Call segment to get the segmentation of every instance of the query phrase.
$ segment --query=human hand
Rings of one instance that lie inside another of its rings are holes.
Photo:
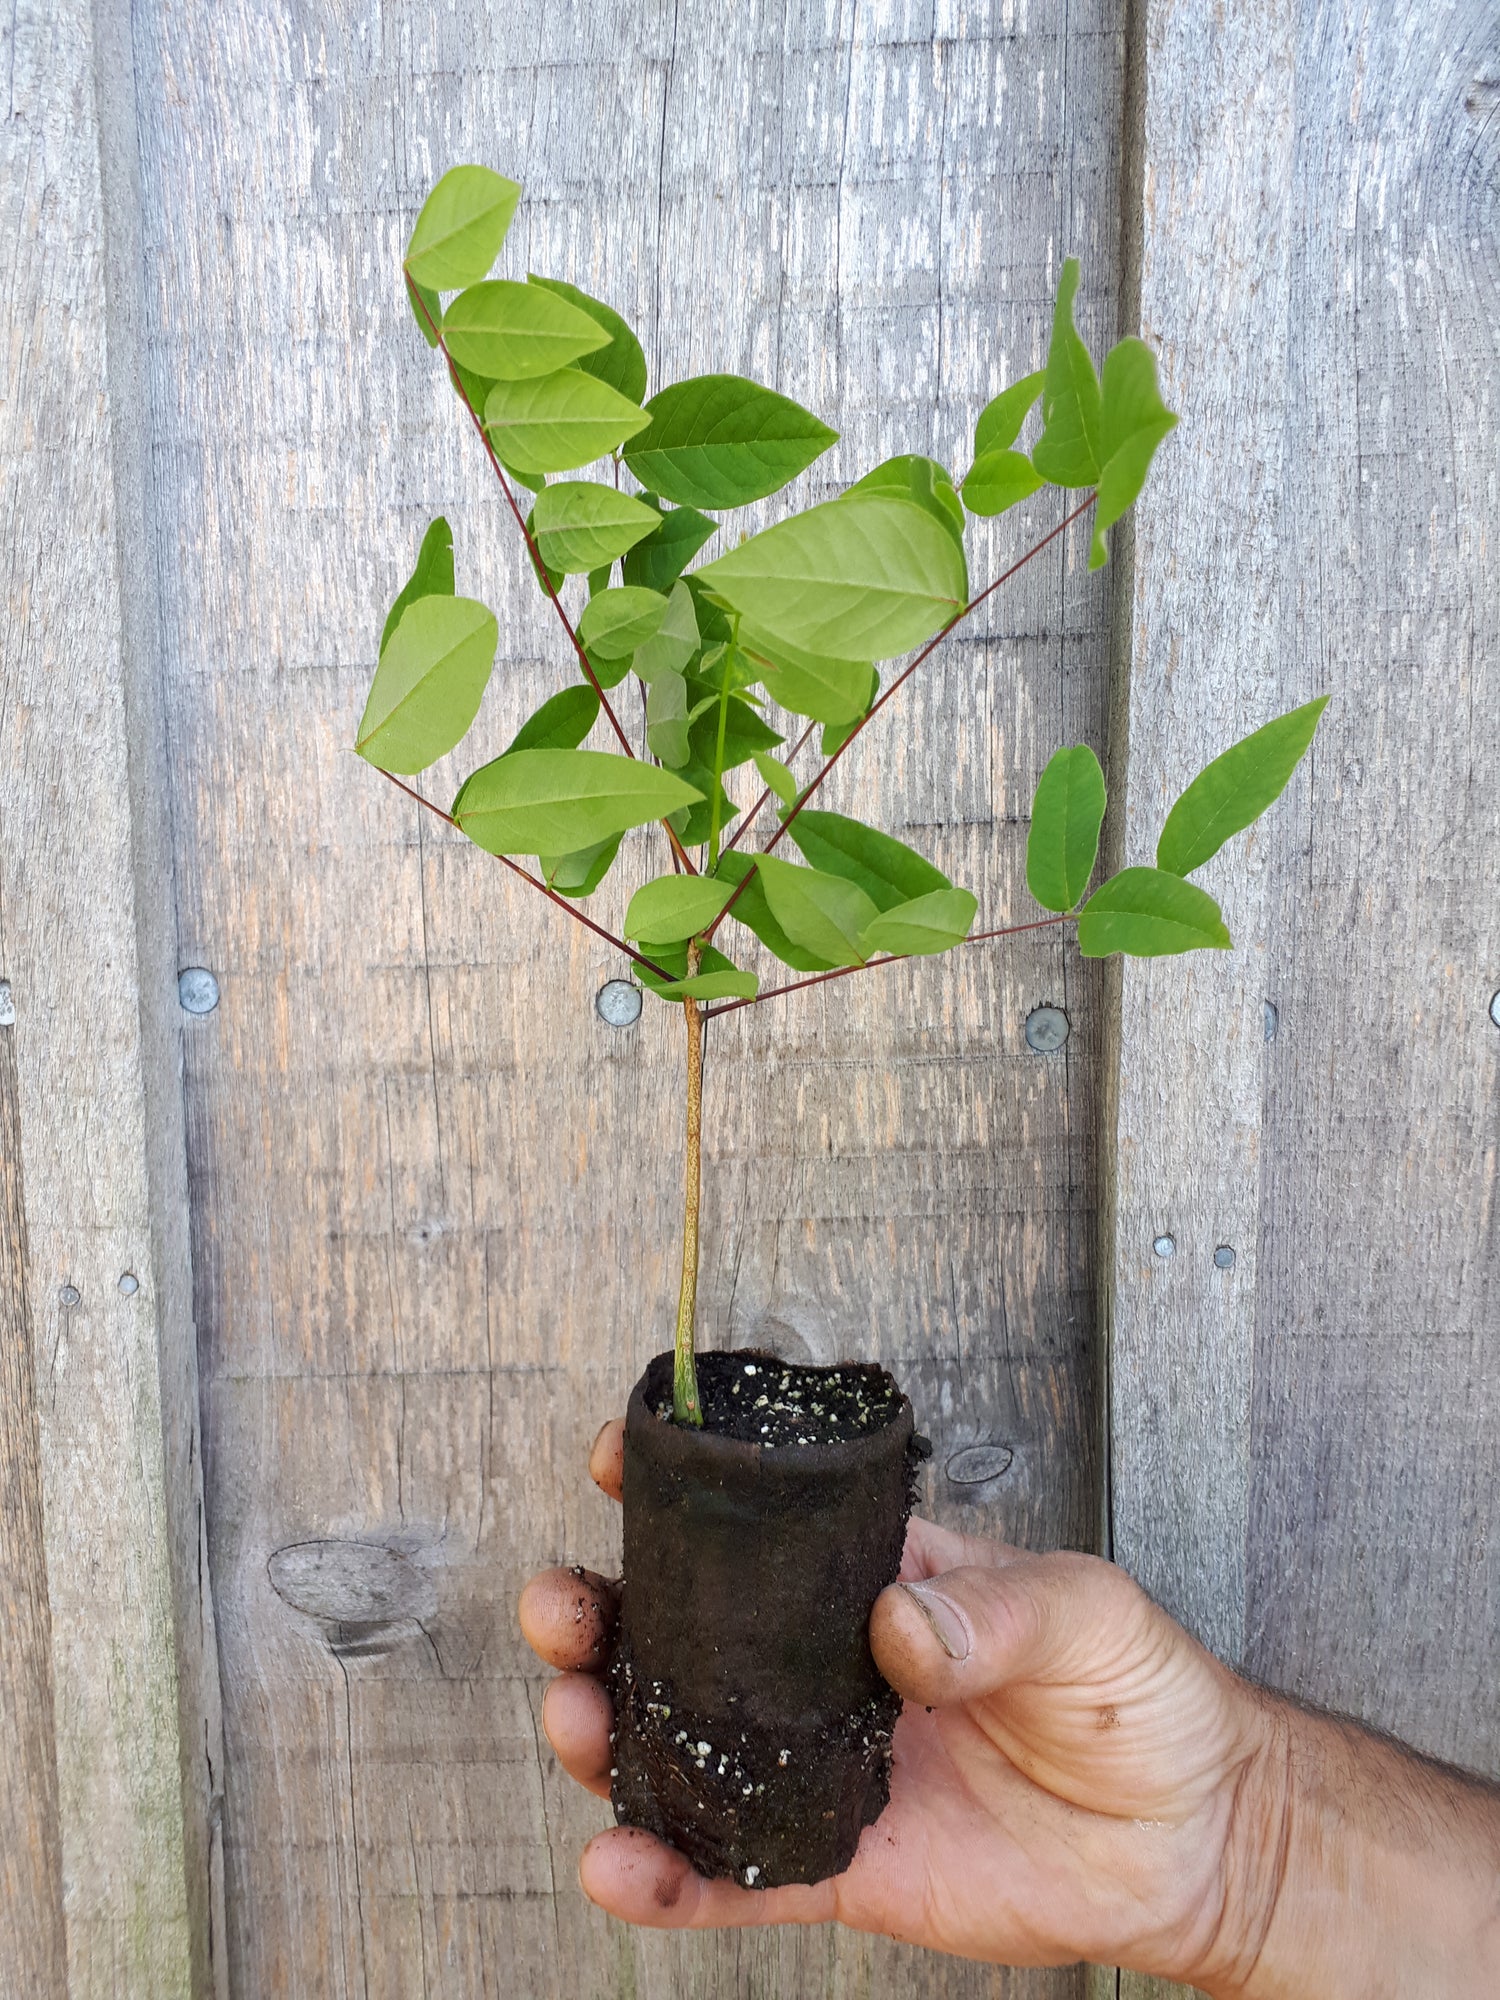
[[[832,1921],[973,1958],[1028,1966],[1093,1959],[1191,1981],[1226,1996],[1244,1991],[1274,1909],[1285,1757],[1273,1705],[1219,1664],[1112,1565],[1080,1554],[1035,1555],[912,1520],[899,1583],[881,1594],[871,1618],[871,1644],[879,1669],[907,1701],[895,1735],[890,1808],[863,1834],[853,1865],[834,1881],[759,1891],[697,1876],[683,1857],[639,1829],[613,1828],[588,1843],[579,1868],[586,1893],[607,1911],[635,1924],[682,1927]],[[615,1611],[614,1587],[590,1573],[555,1569],[531,1580],[521,1598],[521,1628],[538,1654],[564,1672],[545,1694],[542,1724],[565,1770],[594,1793],[608,1797],[612,1711],[603,1681]],[[596,1483],[618,1500],[623,1472],[623,1424],[603,1429],[589,1460]]]

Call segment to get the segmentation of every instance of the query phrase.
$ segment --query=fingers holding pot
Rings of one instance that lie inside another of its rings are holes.
[[[550,1683],[543,1698],[542,1727],[562,1767],[572,1779],[600,1798],[610,1797],[611,1732],[613,1727],[613,1705],[602,1682],[590,1674],[566,1674]]]
[[[625,1422],[617,1417],[608,1421],[602,1426],[591,1448],[588,1464],[590,1476],[605,1494],[617,1502],[622,1501],[624,1462]]]
[[[618,1610],[618,1586],[595,1573],[577,1566],[547,1570],[531,1578],[522,1590],[518,1613],[522,1633],[535,1652],[550,1665],[568,1672],[599,1672],[608,1662]]]

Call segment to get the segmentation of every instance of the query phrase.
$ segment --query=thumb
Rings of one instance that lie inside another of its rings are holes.
[[[870,1621],[870,1645],[881,1674],[904,1698],[936,1706],[981,1698],[1010,1683],[1080,1678],[1096,1670],[1151,1610],[1149,1599],[1115,1566],[1096,1558],[1064,1553],[1023,1557],[999,1566],[958,1568],[929,1579],[892,1585],[877,1599]]]

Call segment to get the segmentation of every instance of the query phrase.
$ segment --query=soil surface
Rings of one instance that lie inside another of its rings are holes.
[[[910,1405],[884,1369],[853,1364],[822,1370],[741,1351],[698,1358],[702,1429],[671,1421],[671,1356],[657,1357],[629,1400],[625,1460],[625,1568],[619,1640],[610,1675],[616,1705],[612,1797],[620,1822],[647,1828],[683,1850],[700,1871],[759,1887],[820,1880],[847,1867],[862,1831],[888,1802],[892,1734],[901,1703],[873,1666],[866,1630],[873,1601],[898,1572],[921,1443],[913,1437]]]

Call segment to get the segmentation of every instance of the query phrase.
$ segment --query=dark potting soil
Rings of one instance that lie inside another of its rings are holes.
[[[898,1572],[921,1444],[913,1438],[910,1405],[885,1370],[854,1364],[822,1370],[744,1352],[699,1357],[702,1429],[671,1422],[671,1356],[657,1357],[630,1398],[625,1455],[625,1571],[619,1641],[610,1673],[616,1708],[611,1796],[621,1823],[647,1828],[684,1851],[700,1871],[760,1887],[820,1880],[847,1867],[862,1831],[888,1802],[892,1734],[901,1703],[873,1666],[866,1630],[873,1600]]]
[[[868,1365],[822,1368],[789,1363],[762,1352],[708,1353],[699,1358],[697,1371],[704,1429],[714,1434],[770,1447],[811,1446],[848,1441],[889,1425],[901,1411],[906,1401],[891,1375]],[[671,1421],[673,1405],[670,1379],[661,1395],[647,1399],[657,1418]]]

